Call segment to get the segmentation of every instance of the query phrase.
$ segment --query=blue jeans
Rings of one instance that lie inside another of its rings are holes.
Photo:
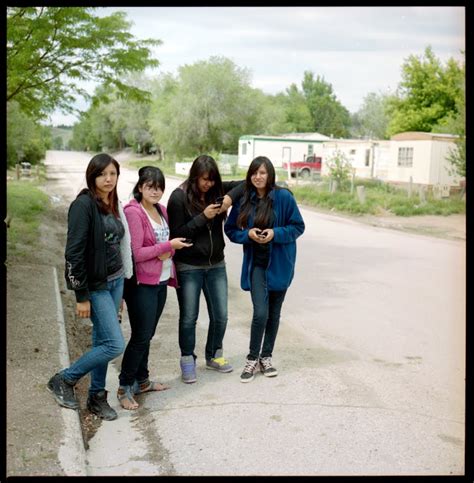
[[[209,320],[209,324],[205,354],[206,361],[212,359],[218,349],[222,349],[222,345],[227,323],[228,312],[227,307],[228,285],[225,265],[219,267],[188,270],[178,272],[178,283],[177,294],[180,312],[179,321],[179,343],[182,357],[192,355],[196,358],[194,351],[195,347],[196,323],[199,313],[199,306],[201,290],[203,291],[207,305]]]
[[[126,348],[122,359],[121,372],[119,376],[120,385],[132,385],[136,379],[140,383],[145,381],[149,378],[148,362],[150,343],[154,335],[167,298],[167,281],[163,284],[153,285],[139,284],[132,289],[126,300],[131,329],[131,337]]]
[[[118,311],[122,296],[124,279],[122,277],[107,283],[107,290],[90,291],[91,319],[93,324],[92,339],[92,349],[84,354],[68,368],[62,371],[63,376],[69,382],[74,383],[91,371],[91,384],[89,390],[90,395],[94,394],[105,389],[107,371],[109,362],[117,357],[123,352],[125,345],[118,317]]]
[[[252,268],[251,281],[251,295],[253,306],[253,316],[251,326],[251,332],[249,352],[248,357],[255,359],[262,357],[271,357],[278,331],[282,305],[287,291],[271,291],[267,290],[265,268],[257,266]]]

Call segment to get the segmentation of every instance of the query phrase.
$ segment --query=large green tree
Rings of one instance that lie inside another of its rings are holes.
[[[126,72],[139,72],[148,67],[158,66],[158,61],[152,57],[150,48],[160,44],[161,40],[137,40],[129,33],[130,23],[122,11],[100,17],[93,14],[97,7],[7,7],[7,101],[16,101],[23,112],[36,119],[40,119],[57,109],[67,112],[74,112],[73,104],[77,95],[91,98],[84,87],[86,81],[101,82],[105,87],[114,86],[122,96],[132,99],[144,99],[147,95],[146,91],[125,84],[122,80]]]
[[[351,121],[349,112],[337,99],[333,91],[332,85],[325,81],[323,77],[317,76],[315,80],[313,72],[305,71],[302,83],[302,90],[310,113],[312,118],[312,127],[314,131],[330,136],[339,137],[347,137],[349,134],[349,129]]]
[[[410,55],[402,66],[402,80],[395,95],[388,100],[388,112],[391,118],[387,131],[388,136],[405,131],[416,131],[431,132],[435,126],[442,125],[449,119],[455,118],[458,112],[457,102],[462,95],[462,91],[465,79],[465,67],[453,58],[449,59],[444,66],[435,55],[429,45],[425,50],[423,56]]]
[[[258,122],[259,104],[258,97],[249,84],[250,75],[247,69],[239,68],[230,60],[224,57],[212,57],[207,61],[199,61],[191,65],[182,66],[176,79],[170,76],[163,78],[160,85],[155,92],[150,121],[151,128],[158,143],[166,152],[184,156],[193,156],[199,153],[217,151],[232,153],[236,152],[240,135],[252,132]]]

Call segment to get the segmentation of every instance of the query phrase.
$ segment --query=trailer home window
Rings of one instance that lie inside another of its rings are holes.
[[[400,147],[398,150],[398,166],[408,167],[412,167],[413,165],[413,148],[404,147]]]
[[[241,147],[242,155],[246,155],[247,153],[247,145],[245,142],[241,144]]]
[[[313,154],[313,148],[314,148],[313,144],[309,144],[308,147],[308,156],[314,155]]]

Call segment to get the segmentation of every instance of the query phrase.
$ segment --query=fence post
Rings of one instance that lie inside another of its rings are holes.
[[[16,171],[16,179],[19,180],[20,178],[20,165],[18,164],[15,165]]]
[[[366,200],[365,191],[365,187],[362,185],[358,186],[357,187],[357,195],[360,203],[363,204],[364,204]]]
[[[419,199],[421,204],[425,204],[426,202],[426,189],[424,186],[420,186],[419,189]]]
[[[351,178],[351,183],[350,194],[352,195],[354,190],[354,186],[355,172],[353,172]]]
[[[413,183],[413,179],[411,175],[410,177],[408,189],[408,197],[411,198],[412,196]]]
[[[331,189],[331,193],[335,193],[336,192],[338,187],[338,183],[337,180],[332,180]]]

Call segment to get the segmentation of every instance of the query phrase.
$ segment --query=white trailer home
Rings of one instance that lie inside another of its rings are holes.
[[[329,174],[328,161],[338,154],[338,152],[343,154],[355,170],[355,176],[361,178],[376,178],[386,180],[390,158],[390,141],[378,140],[342,139],[327,141],[323,143],[322,169],[321,174],[326,177]]]
[[[322,157],[323,150],[322,145],[325,140],[330,140],[330,137],[317,133],[292,133],[279,136],[251,135],[247,135],[239,137],[238,160],[238,166],[248,167],[253,159],[258,156],[266,156],[271,160],[275,167],[281,167],[284,161],[303,161],[308,156],[313,154]]]
[[[392,136],[390,142],[391,154],[387,177],[389,181],[401,183],[409,183],[411,178],[411,182],[420,185],[433,186],[437,185],[446,186],[459,186],[462,177],[449,174],[451,167],[448,158],[449,154],[456,146],[455,141],[459,136],[447,134],[420,132],[404,132]]]

